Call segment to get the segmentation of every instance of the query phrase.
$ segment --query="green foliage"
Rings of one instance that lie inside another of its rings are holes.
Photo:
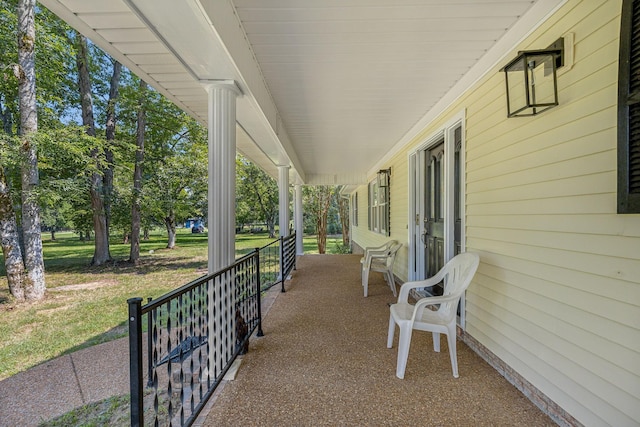
[[[351,253],[351,249],[350,247],[345,245],[340,241],[336,240],[334,243],[335,247],[334,253],[341,254],[349,254]]]
[[[172,216],[178,221],[191,217],[206,217],[207,183],[207,132],[202,126],[156,91],[150,89],[145,92],[143,103],[146,110],[145,155],[143,166],[142,212],[143,222],[149,225],[153,223],[162,224],[167,217]],[[131,144],[135,143],[137,118],[141,95],[136,77],[132,77],[130,84],[124,85],[121,91],[120,114],[121,126],[119,131]],[[124,227],[126,215],[130,215],[133,167],[132,163],[134,151],[131,151],[127,174],[116,178],[116,193],[114,203],[114,222]]]
[[[36,42],[35,49],[38,115],[40,127],[58,122],[74,108],[76,94],[74,75],[72,71],[74,67],[73,49],[69,46],[68,37],[69,27],[46,9],[41,7],[36,7]],[[17,134],[19,121],[18,94],[18,83],[13,74],[13,65],[18,63],[16,38],[17,24],[17,0],[0,0],[0,46],[4,47],[0,51],[0,110],[2,116],[4,133]]]
[[[267,224],[271,238],[275,235],[275,223],[277,218],[279,207],[279,195],[277,182],[265,172],[247,159],[240,155],[236,155],[236,221],[238,225],[242,225],[257,222]]]

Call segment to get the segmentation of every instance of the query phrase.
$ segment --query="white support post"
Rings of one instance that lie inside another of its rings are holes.
[[[235,256],[235,167],[236,145],[236,98],[240,92],[234,81],[208,81],[202,82],[208,93],[208,269],[210,274],[217,272],[233,263]],[[230,283],[234,283],[234,278],[226,275],[211,282],[208,287],[208,312],[209,316],[208,365],[212,371],[205,373],[213,381],[231,356],[235,345],[235,335],[233,324],[229,335],[227,328],[219,326],[229,321],[234,322],[235,292],[230,290]]]
[[[285,237],[289,235],[289,171],[290,167],[288,166],[278,166],[279,176],[278,182],[279,194],[279,232],[280,237]]]
[[[208,244],[208,267],[209,273],[213,273],[231,264],[235,258],[235,167],[236,145],[236,97],[241,93],[234,81],[211,81],[203,83],[208,93]]]
[[[294,218],[294,223],[296,235],[296,255],[304,255],[303,236],[303,214],[302,191],[302,185],[296,183],[295,188],[295,195]]]

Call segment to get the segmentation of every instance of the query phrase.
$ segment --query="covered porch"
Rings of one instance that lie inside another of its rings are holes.
[[[389,311],[387,304],[395,300],[381,274],[373,273],[370,280],[369,296],[364,299],[360,282],[359,255],[306,255],[298,258],[298,268],[286,284],[286,293],[275,290],[275,299],[266,298],[268,309],[263,321],[264,337],[253,337],[235,380],[227,382],[213,397],[194,425],[199,426],[222,425],[416,425],[556,425],[553,421],[463,342],[458,339],[458,358],[460,378],[452,377],[445,337],[441,353],[432,352],[430,333],[417,333],[412,341],[405,380],[395,377],[396,349],[385,348]]]
[[[602,0],[411,1],[385,0],[312,2],[241,0],[40,0],[43,4],[209,129],[209,273],[233,264],[235,216],[235,153],[240,152],[279,181],[280,230],[288,229],[291,204],[297,237],[302,235],[302,185],[343,185],[343,195],[350,198],[353,249],[380,245],[391,239],[404,243],[393,273],[402,281],[429,277],[429,267],[451,258],[459,250],[479,253],[482,262],[462,307],[464,338],[497,369],[492,369],[461,344],[459,358],[461,379],[453,380],[445,353],[433,355],[427,339],[413,345],[404,382],[394,378],[395,350],[387,351],[384,338],[391,294],[386,286],[372,284],[368,300],[362,297],[356,256],[344,267],[331,257],[303,257],[286,294],[280,295],[265,320],[266,337],[255,341],[236,382],[226,386],[205,423],[236,425],[245,416],[249,424],[395,424],[438,415],[427,424],[469,424],[475,414],[480,424],[538,425],[549,422],[515,390],[521,390],[560,425],[637,425],[640,418],[640,329],[638,312],[640,297],[640,208],[618,211],[620,201],[630,193],[618,184],[629,180],[625,155],[631,145],[627,130],[628,102],[626,91],[633,2]],[[550,112],[526,118],[508,118],[503,67],[521,51],[545,49],[563,38],[566,62],[558,73],[559,105]],[[500,405],[504,397],[528,406],[509,409]],[[519,416],[543,417],[532,421]]]

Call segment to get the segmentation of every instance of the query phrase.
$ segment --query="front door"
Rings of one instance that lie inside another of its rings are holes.
[[[445,128],[409,156],[409,172],[411,177],[410,206],[410,222],[412,230],[410,234],[410,255],[409,274],[410,280],[420,280],[434,275],[452,257],[464,250],[464,205],[463,201],[464,183],[464,156],[461,121],[455,121],[452,125]],[[432,293],[439,293],[442,289],[434,289]]]
[[[425,191],[423,199],[424,206],[423,227],[422,241],[425,247],[425,272],[427,278],[435,275],[444,264],[445,246],[445,233],[444,220],[445,214],[444,185],[445,181],[444,170],[444,158],[445,150],[444,139],[425,151],[426,168],[424,176],[424,187]],[[434,293],[440,295],[442,289],[434,289]]]

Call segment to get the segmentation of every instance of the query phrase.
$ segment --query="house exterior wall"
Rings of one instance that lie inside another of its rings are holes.
[[[512,54],[494,67],[384,167],[392,167],[391,208],[391,237],[407,244],[408,198],[408,155],[458,111],[466,111],[465,131],[466,157],[466,249],[481,254],[481,265],[466,295],[466,332],[581,424],[627,426],[640,424],[640,215],[616,215],[616,189],[617,87],[621,0],[570,0],[513,49]],[[521,50],[544,48],[566,34],[574,35],[574,62],[558,73],[559,106],[534,117],[507,119],[504,78],[499,69]],[[367,188],[362,186],[359,191],[359,226],[353,229],[353,240],[363,247],[389,239],[367,231]],[[396,276],[407,280],[408,252],[405,245],[396,262]]]

